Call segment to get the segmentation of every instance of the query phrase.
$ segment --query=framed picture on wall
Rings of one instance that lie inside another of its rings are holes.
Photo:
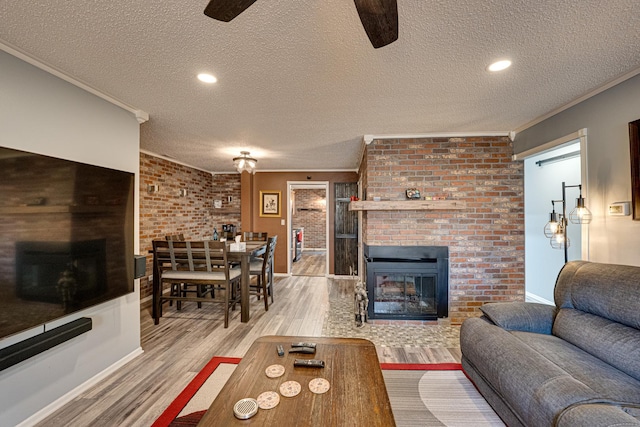
[[[640,119],[629,123],[630,150],[631,172],[632,207],[633,220],[640,221]]]
[[[260,217],[281,217],[281,191],[260,191]]]

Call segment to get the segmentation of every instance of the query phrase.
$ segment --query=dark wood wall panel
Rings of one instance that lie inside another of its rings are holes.
[[[357,182],[349,183],[335,183],[334,188],[335,196],[334,237],[334,252],[335,274],[342,275],[357,274],[358,258],[358,217],[357,212],[348,210],[350,198],[358,194]]]

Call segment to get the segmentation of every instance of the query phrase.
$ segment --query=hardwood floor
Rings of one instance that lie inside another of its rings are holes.
[[[275,303],[265,312],[263,302],[252,297],[251,320],[247,323],[241,323],[239,306],[231,315],[229,328],[223,329],[223,309],[215,304],[204,304],[199,310],[194,303],[184,303],[181,312],[174,306],[165,309],[159,325],[153,325],[150,306],[141,308],[141,343],[144,353],[37,425],[43,426],[149,426],[213,356],[242,357],[256,338],[266,335],[322,336],[324,322],[328,315],[331,294],[349,296],[353,281],[304,276],[306,277],[277,277],[274,286]],[[393,348],[376,345],[381,361],[390,362],[403,362],[419,360],[434,362],[459,361],[459,350],[443,348]]]
[[[300,259],[292,264],[292,275],[297,276],[324,276],[326,273],[326,251],[303,251]]]

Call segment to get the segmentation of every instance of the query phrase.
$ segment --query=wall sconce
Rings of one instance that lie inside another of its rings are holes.
[[[184,189],[180,189],[179,192],[179,197],[186,197],[188,193],[187,189],[185,187]]]
[[[566,189],[571,188],[578,187],[580,192],[579,196],[576,200],[576,206],[571,212],[568,217],[569,221],[575,224],[589,224],[592,219],[592,214],[586,206],[585,201],[581,193],[581,184],[575,185],[567,185],[562,181],[562,200],[552,200],[552,211],[549,222],[544,226],[544,236],[550,239],[550,245],[555,249],[564,249],[565,263],[568,262],[568,247],[570,247],[570,241],[567,235],[567,228],[568,224],[566,212]],[[562,203],[562,213],[558,215],[555,211],[555,203]]]
[[[149,194],[156,193],[159,191],[159,186],[157,185],[148,185],[147,187],[147,191]]]

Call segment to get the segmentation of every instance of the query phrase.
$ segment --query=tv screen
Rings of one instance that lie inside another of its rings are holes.
[[[0,147],[0,267],[0,339],[48,322],[74,312],[133,292],[134,174],[130,173],[7,148]]]

